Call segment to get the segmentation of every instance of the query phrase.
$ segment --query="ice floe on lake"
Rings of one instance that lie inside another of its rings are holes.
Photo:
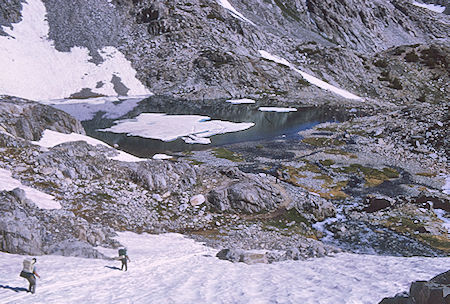
[[[143,113],[135,118],[116,121],[114,126],[97,131],[120,133],[125,133],[129,136],[137,136],[145,138],[157,139],[168,142],[181,138],[188,143],[195,143],[206,144],[210,143],[209,137],[220,134],[245,130],[254,126],[254,123],[237,123],[228,121],[212,120],[208,116],[190,115],[169,115],[162,113]]]
[[[282,113],[289,112],[296,112],[297,110],[296,108],[292,108],[274,107],[259,107],[258,110],[264,112],[278,112]]]
[[[243,98],[245,99],[240,99],[226,100],[226,102],[233,104],[252,104],[256,103],[256,101],[251,99]]]

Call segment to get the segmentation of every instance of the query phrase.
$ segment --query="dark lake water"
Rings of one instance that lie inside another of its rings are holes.
[[[92,119],[83,121],[82,123],[88,135],[106,142],[111,145],[118,144],[120,149],[140,157],[150,157],[156,153],[169,153],[207,149],[214,147],[242,142],[265,141],[273,139],[299,137],[298,132],[310,128],[319,123],[330,121],[340,121],[344,118],[335,110],[323,107],[316,107],[298,108],[297,112],[280,113],[276,112],[262,112],[257,109],[268,104],[239,104],[235,105],[221,101],[185,102],[163,97],[153,96],[142,101],[132,110],[119,118],[105,118],[105,111],[98,111]],[[97,130],[111,127],[116,119],[127,119],[135,117],[142,113],[155,113],[200,115],[209,116],[213,120],[220,120],[236,122],[251,122],[256,124],[247,130],[217,135],[210,137],[212,143],[207,145],[199,144],[187,144],[181,139],[169,142],[109,132],[101,132]],[[61,109],[72,114],[76,117],[77,107],[73,105],[69,107],[57,106]],[[114,107],[120,107],[119,103]]]

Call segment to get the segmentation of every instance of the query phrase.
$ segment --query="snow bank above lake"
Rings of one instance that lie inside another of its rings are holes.
[[[285,59],[271,54],[263,50],[258,50],[262,58],[284,65],[290,68],[301,75],[304,79],[312,84],[317,86],[323,89],[328,90],[336,94],[348,99],[358,100],[362,100],[362,98],[347,91],[336,87],[311,75],[296,68],[288,61]]]
[[[241,99],[227,100],[226,102],[233,104],[252,104],[256,103],[256,101],[251,99],[249,99],[243,98],[245,99]]]
[[[75,133],[67,134],[54,131],[46,129],[43,133],[42,138],[38,141],[32,141],[33,144],[41,146],[41,147],[50,148],[63,143],[70,142],[80,141],[84,141],[90,145],[94,146],[98,145],[102,145],[111,148],[110,146],[103,142],[94,138],[84,135]],[[118,150],[117,149],[118,155],[109,158],[114,160],[128,162],[134,162],[145,161],[146,159],[139,158],[128,153]]]
[[[257,109],[263,112],[282,112],[280,113],[287,112],[295,112],[298,110],[295,108],[291,108],[273,107],[261,107]]]
[[[106,47],[98,51],[104,61],[98,65],[89,61],[91,57],[87,48],[73,47],[70,52],[61,52],[55,49],[52,41],[48,40],[49,25],[46,19],[46,9],[41,0],[29,0],[23,2],[22,21],[13,25],[13,29],[3,26],[3,30],[10,36],[0,36],[0,94],[12,95],[35,100],[40,100],[60,98],[66,98],[85,89],[89,89],[93,93],[101,95],[113,96],[120,95],[114,88],[113,79],[122,83],[129,90],[126,95],[145,95],[150,93],[136,78],[136,72],[123,54],[113,47]]]
[[[413,5],[420,7],[425,8],[432,11],[439,13],[443,13],[444,12],[446,7],[444,6],[443,6],[432,4],[421,3],[416,1],[413,1]]]
[[[85,121],[93,119],[98,112],[104,112],[101,116],[102,118],[111,119],[116,119],[126,114],[134,109],[140,101],[151,95],[145,95],[143,96],[129,96],[128,98],[120,97],[103,97],[83,99],[65,99],[44,101],[44,103],[50,105],[55,108],[62,110],[81,121]]]
[[[61,206],[59,202],[55,201],[53,196],[45,193],[33,188],[24,185],[18,180],[13,178],[10,171],[2,168],[0,168],[0,190],[10,191],[16,188],[20,188],[25,191],[26,196],[29,200],[33,201],[38,208],[45,209],[61,209]]]
[[[37,292],[34,296],[24,292],[16,292],[10,288],[0,288],[0,298],[5,303],[93,303],[119,303],[255,303],[301,303],[305,304],[330,303],[340,304],[345,303],[371,304],[379,302],[384,297],[408,290],[410,282],[417,280],[427,280],[450,268],[450,258],[397,257],[345,254],[302,261],[288,261],[269,265],[265,264],[249,265],[219,260],[215,257],[216,251],[177,234],[149,235],[150,234],[119,233],[119,241],[127,248],[130,260],[127,273],[117,269],[120,265],[119,261],[90,259],[56,256],[38,256],[38,271],[42,278],[37,283]],[[21,269],[24,256],[0,253],[1,284],[14,288],[27,286],[27,282],[18,276]],[[101,249],[107,256],[114,257],[118,255],[117,250]]]
[[[161,113],[143,113],[133,119],[129,119],[116,121],[116,125],[109,128],[98,130],[104,132],[125,133],[129,136],[137,136],[145,138],[157,139],[168,142],[181,138],[188,143],[197,143],[206,144],[210,143],[209,137],[220,134],[245,130],[253,126],[255,123],[236,123],[227,121],[211,120],[209,116],[189,115],[169,115]]]
[[[249,23],[255,26],[256,26],[254,23],[245,17],[232,6],[228,0],[218,0],[217,2],[223,7],[228,10],[230,11],[231,15],[235,17],[236,18]]]

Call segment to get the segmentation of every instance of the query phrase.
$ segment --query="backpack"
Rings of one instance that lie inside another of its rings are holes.
[[[118,252],[119,256],[126,256],[127,254],[127,252],[125,248],[121,248],[123,249],[119,249]]]
[[[34,264],[31,260],[27,259],[26,258],[23,262],[23,271],[26,272],[31,273],[33,272],[33,268]]]

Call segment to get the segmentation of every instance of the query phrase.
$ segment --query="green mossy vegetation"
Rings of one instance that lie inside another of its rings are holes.
[[[356,155],[352,153],[341,150],[335,149],[332,149],[324,151],[324,153],[335,155],[340,155],[348,157],[354,159],[358,158],[357,155]]]
[[[336,163],[335,162],[335,161],[330,159],[326,159],[324,160],[319,160],[320,163],[324,166],[328,167]]]
[[[204,164],[204,162],[196,160],[197,159],[189,159],[189,163],[192,165],[199,165]]]
[[[341,146],[345,144],[343,141],[331,138],[323,137],[310,137],[308,138],[304,138],[302,141],[307,144],[318,147],[333,146]]]
[[[322,172],[318,166],[306,160],[304,160],[305,163],[306,164],[296,170],[303,171],[307,171],[315,173],[322,173]]]
[[[418,172],[420,173],[416,173],[416,175],[426,177],[436,177],[437,175],[436,173],[424,172]]]
[[[417,231],[421,231],[425,228],[423,224],[419,222],[415,223],[413,219],[405,217],[393,216],[395,217],[389,217],[383,224],[384,226],[393,230],[399,233],[408,235],[413,238],[419,241],[427,244],[432,247],[443,251],[450,254],[450,243],[446,235],[434,235],[427,233],[416,233]]]
[[[381,170],[369,167],[366,167],[359,164],[351,164],[350,166],[337,168],[333,170],[338,173],[351,174],[355,174],[362,175],[366,181],[366,187],[374,187],[379,185],[385,181],[390,179],[399,178],[399,173],[395,169],[386,167]]]
[[[329,126],[327,127],[320,127],[316,128],[316,130],[320,131],[333,132],[337,132],[337,130],[338,132],[337,127],[333,127]]]
[[[304,223],[308,226],[310,226],[311,225],[307,219],[300,213],[294,208],[291,209],[286,211],[274,218],[270,219],[267,223],[269,225],[278,228],[282,229],[289,228],[289,223],[290,225],[293,221],[296,224]]]
[[[241,154],[236,153],[224,148],[217,148],[213,149],[213,154],[216,158],[220,158],[229,160],[235,162],[243,162],[244,160]]]

